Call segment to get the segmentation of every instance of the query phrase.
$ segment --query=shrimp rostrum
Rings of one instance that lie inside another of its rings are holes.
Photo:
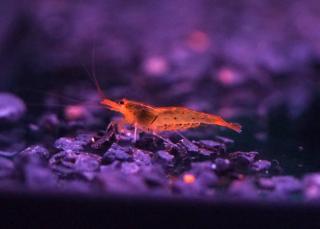
[[[217,125],[229,128],[239,133],[241,132],[241,125],[234,123],[228,122],[219,116],[214,115],[206,113],[196,111],[188,108],[182,107],[155,107],[138,102],[125,99],[120,100],[118,103],[106,98],[101,101],[101,104],[107,107],[109,109],[121,113],[124,117],[123,121],[126,123],[134,126],[136,131],[137,128],[142,130],[146,132],[150,132],[156,134],[166,131],[179,131],[186,130],[190,128],[194,128],[203,125]]]

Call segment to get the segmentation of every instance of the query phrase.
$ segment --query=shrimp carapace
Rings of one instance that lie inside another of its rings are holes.
[[[231,123],[226,121],[219,116],[214,115],[196,111],[188,108],[180,107],[155,107],[138,102],[125,99],[120,100],[118,103],[108,99],[103,99],[100,104],[106,105],[108,109],[116,111],[122,113],[124,116],[124,120],[126,123],[134,125],[142,130],[157,133],[165,131],[175,131],[184,130],[197,127],[203,124],[206,125],[217,125],[229,128],[239,133],[241,132],[241,125],[235,123]]]

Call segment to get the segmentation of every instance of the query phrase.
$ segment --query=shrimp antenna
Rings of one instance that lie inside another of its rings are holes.
[[[85,69],[91,80],[95,86],[97,90],[100,97],[105,98],[106,96],[101,87],[98,80],[97,80],[95,68],[95,44],[93,43],[92,53],[91,62],[91,72],[84,66]]]
[[[101,87],[98,80],[97,81],[95,66],[95,44],[93,45],[92,54],[92,59],[91,57],[92,64],[91,62],[92,66],[92,78],[97,89],[100,96],[104,98],[105,97],[106,97],[102,89],[101,88]]]

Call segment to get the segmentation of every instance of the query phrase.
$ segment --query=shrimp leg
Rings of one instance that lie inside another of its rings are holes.
[[[123,132],[125,124],[126,124],[126,121],[123,119],[119,119],[121,120],[114,120],[110,121],[110,122],[107,127],[106,130],[107,130],[112,127],[115,126],[117,127],[117,131],[119,132]]]
[[[137,125],[135,122],[134,127],[134,138],[133,142],[135,143],[137,140]]]
[[[180,137],[186,141],[191,143],[192,142],[181,133],[179,131],[175,131],[176,134],[180,136]]]
[[[116,126],[117,127],[117,131],[121,133],[123,133],[125,130],[125,125],[128,123],[124,120],[126,119],[121,119],[119,120],[112,120],[107,127],[107,130],[113,126]],[[134,125],[133,139],[133,143],[135,143],[137,141],[138,137],[138,127],[136,122]]]
[[[178,146],[169,139],[163,137],[155,132],[152,132],[153,135],[159,138],[170,145],[170,146],[175,147],[176,147]]]

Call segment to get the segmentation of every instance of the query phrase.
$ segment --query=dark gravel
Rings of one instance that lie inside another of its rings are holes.
[[[80,126],[81,133],[75,133],[66,137],[54,138],[44,146],[35,144],[9,157],[0,157],[0,182],[12,182],[11,190],[25,189],[31,192],[41,190],[47,192],[77,192],[93,195],[107,193],[138,195],[149,195],[194,197],[214,199],[223,196],[230,196],[230,198],[270,200],[279,199],[287,200],[300,199],[314,199],[319,197],[317,175],[311,175],[302,180],[289,176],[278,176],[275,167],[279,165],[262,158],[258,152],[229,152],[228,147],[234,145],[233,141],[227,138],[220,137],[215,140],[190,140],[173,135],[175,147],[170,146],[155,136],[142,134],[137,143],[133,144],[131,134],[118,133],[116,129],[111,128],[105,132],[96,133],[92,132],[85,132]],[[58,128],[70,124],[59,121]]]

